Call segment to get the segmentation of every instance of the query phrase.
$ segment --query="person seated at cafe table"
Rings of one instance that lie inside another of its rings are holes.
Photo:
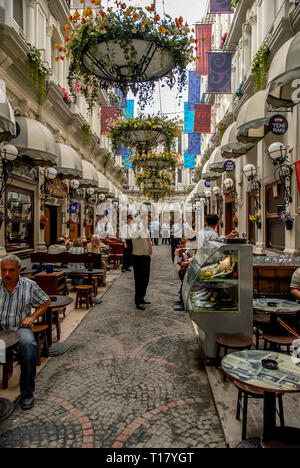
[[[57,244],[50,245],[48,248],[48,253],[51,254],[59,254],[67,251],[67,247],[65,245],[65,240],[63,237],[59,237],[56,243]]]
[[[297,268],[293,274],[290,286],[290,291],[293,296],[300,302],[300,268]]]
[[[73,242],[71,242],[71,241],[68,234],[66,234],[63,236],[64,240],[64,244],[68,252],[73,246]]]
[[[69,251],[70,254],[76,254],[74,255],[84,254],[84,249],[82,246],[82,240],[79,238],[75,239],[74,240],[72,246]],[[84,270],[86,266],[82,263],[78,263],[74,262],[75,263],[70,263],[68,264],[68,268],[70,268],[74,270]],[[71,274],[72,282],[74,286],[82,285],[83,283],[83,279],[77,276],[73,276],[73,278]]]
[[[87,252],[91,252],[95,253],[108,255],[109,253],[109,246],[108,246],[101,242],[99,236],[97,235],[92,235],[90,243],[87,244]],[[101,258],[100,270],[101,269],[105,270],[104,271],[102,281],[103,286],[106,286],[106,273],[108,268],[108,262],[105,258]]]
[[[21,261],[16,255],[9,255],[4,258],[1,263],[0,296],[0,330],[17,332],[20,338],[18,343],[16,349],[20,355],[20,364],[21,368],[20,383],[21,399],[20,403],[23,410],[30,410],[34,405],[34,397],[37,354],[37,344],[31,328],[36,320],[45,313],[50,305],[51,301],[47,294],[33,281],[27,278],[20,276],[21,268]],[[31,308],[36,308],[35,312],[31,314]]]

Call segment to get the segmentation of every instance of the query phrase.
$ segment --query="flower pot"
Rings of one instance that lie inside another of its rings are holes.
[[[44,223],[40,223],[40,229],[43,230],[45,229],[45,224]]]
[[[257,222],[257,229],[261,229],[262,225],[261,222]]]
[[[292,220],[289,220],[285,221],[285,226],[287,230],[292,230],[293,228],[293,222]]]

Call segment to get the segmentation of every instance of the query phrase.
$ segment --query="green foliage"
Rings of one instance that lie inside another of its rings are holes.
[[[231,0],[231,5],[233,9],[237,9],[236,8],[239,2],[239,0]]]
[[[82,133],[83,145],[85,146],[89,145],[91,137],[92,131],[91,133],[91,128],[90,124],[87,124],[87,123],[83,125],[82,129]]]
[[[251,71],[255,79],[256,86],[255,88],[255,92],[261,91],[261,90],[265,89],[266,84],[267,80],[268,68],[268,61],[270,50],[268,46],[266,41],[260,48],[257,53],[253,61],[252,65],[252,69]]]
[[[52,73],[51,69],[46,67],[43,63],[41,57],[41,53],[39,49],[27,42],[28,48],[29,46],[30,51],[27,55],[29,60],[30,75],[31,85],[33,90],[38,94],[41,105],[44,101],[45,103],[47,93],[46,84],[46,77]]]

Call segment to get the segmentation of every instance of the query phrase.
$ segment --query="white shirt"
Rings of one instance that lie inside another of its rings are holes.
[[[198,234],[198,248],[202,248],[202,247],[206,248],[210,248],[219,247],[221,242],[221,240],[218,234],[215,229],[208,227],[203,228]]]
[[[113,237],[114,237],[115,234],[112,226],[110,222],[106,221],[99,221],[96,226],[96,233],[100,238]]]
[[[162,228],[162,236],[163,238],[171,236],[170,235],[170,225],[167,223],[163,223]]]
[[[182,224],[180,223],[176,223],[173,225],[174,237],[175,238],[181,238],[182,236]]]

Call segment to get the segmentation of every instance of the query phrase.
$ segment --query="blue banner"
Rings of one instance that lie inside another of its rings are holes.
[[[188,149],[187,154],[192,155],[197,155],[201,154],[201,134],[199,133],[191,133],[189,134],[188,135]]]
[[[116,150],[116,155],[119,156],[127,156],[128,154],[128,148],[126,147],[121,147]]]
[[[194,127],[195,115],[194,111],[190,111],[188,108],[189,103],[185,101],[184,106],[184,133],[190,134],[188,133],[194,133]]]
[[[123,93],[120,89],[116,87],[115,90],[115,94],[119,97],[120,101],[120,105],[119,103],[117,106],[119,109],[126,108],[127,104],[127,100]]]
[[[129,159],[131,156],[131,154],[129,154],[123,158],[123,166],[124,170],[129,170],[133,168],[132,164],[129,160]]]
[[[124,109],[125,118],[133,118],[134,116],[134,100],[127,100],[127,105],[126,109]]]
[[[189,155],[187,151],[185,151],[184,154],[184,168],[187,169],[195,169],[195,155]]]
[[[201,88],[201,76],[196,75],[196,71],[189,71],[188,100],[188,110],[193,111],[194,109],[195,104],[199,104],[200,102]]]

